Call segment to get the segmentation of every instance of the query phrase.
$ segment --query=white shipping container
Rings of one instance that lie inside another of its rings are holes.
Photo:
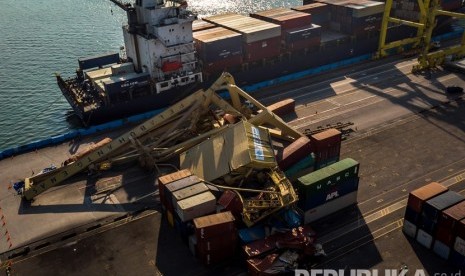
[[[185,199],[177,202],[176,211],[181,221],[185,222],[193,219],[197,217],[203,216],[212,213],[216,212],[216,199],[212,193],[208,191]]]
[[[177,206],[177,202],[179,201],[190,197],[210,190],[208,188],[204,183],[199,183],[173,192],[173,206]]]
[[[414,238],[416,237],[417,230],[417,226],[409,221],[405,220],[404,221],[403,228],[403,232],[408,236]]]
[[[446,245],[438,240],[437,239],[434,243],[433,250],[437,255],[446,260],[448,260],[450,253],[450,248]]]
[[[423,230],[421,229],[419,230],[418,231],[417,238],[416,238],[419,243],[425,247],[429,249],[430,249],[432,244],[433,240],[432,236]]]
[[[460,254],[464,256],[465,256],[465,240],[459,237],[457,237],[455,241],[454,247],[455,251],[456,251]]]
[[[357,191],[350,193],[340,197],[340,198],[336,199],[312,209],[305,212],[304,223],[307,224],[317,220],[330,214],[340,210],[353,204],[357,204]]]

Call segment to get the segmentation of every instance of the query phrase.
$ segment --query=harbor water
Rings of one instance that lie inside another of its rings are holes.
[[[59,73],[66,78],[72,76],[77,67],[77,58],[113,51],[118,51],[123,44],[121,25],[126,24],[126,16],[124,12],[108,0],[24,0],[20,1],[4,0],[0,12],[0,79],[0,150],[8,148],[69,131],[80,126],[71,120],[71,109],[56,84],[54,74]],[[302,0],[277,1],[226,0],[222,1],[198,0],[188,0],[189,8],[198,14],[200,18],[224,12],[248,13],[278,7],[288,7],[302,5]]]

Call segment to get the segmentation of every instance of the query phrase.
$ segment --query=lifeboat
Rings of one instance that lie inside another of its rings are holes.
[[[167,72],[179,70],[182,66],[181,62],[179,61],[167,61],[163,63],[162,68],[161,68],[163,72]]]

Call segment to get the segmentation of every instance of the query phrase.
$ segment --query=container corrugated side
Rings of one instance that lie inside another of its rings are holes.
[[[462,237],[457,237],[454,244],[454,250],[458,252],[460,254],[464,256],[465,256],[465,239],[460,238]]]
[[[242,34],[220,27],[215,28],[209,29],[202,31],[194,33],[194,37],[196,49],[203,63],[209,63],[221,60],[228,59],[228,58],[236,55],[241,56],[242,54]]]
[[[443,210],[464,200],[465,200],[465,197],[458,193],[452,191],[448,191],[433,198],[429,200],[424,204],[422,212],[424,216],[430,218],[436,223],[442,211]]]
[[[339,198],[328,203],[307,211],[305,213],[304,219],[304,223],[307,224],[317,220],[342,209],[350,206],[357,203],[357,192],[353,192]]]
[[[451,251],[450,247],[446,245],[440,241],[436,240],[434,243],[433,248],[433,250],[437,255],[446,260],[448,260]]]
[[[295,164],[306,156],[311,155],[310,139],[306,137],[301,137],[288,146],[284,148],[282,156],[277,156],[278,165],[282,170],[286,170]]]
[[[461,237],[461,238],[465,239],[465,219],[464,219],[462,220],[461,220],[459,224],[457,226],[457,236]]]
[[[436,196],[446,192],[448,191],[448,188],[447,188],[440,184],[436,182],[432,182],[430,183],[411,192],[410,192],[407,205],[413,210],[418,213],[421,213],[424,202]]]
[[[449,229],[452,231],[454,230],[456,226],[461,220],[465,218],[465,201],[463,201],[455,205],[444,210],[443,211],[440,216],[438,222],[439,226],[442,227]]]
[[[312,191],[304,191],[298,190],[299,197],[298,206],[304,211],[306,211],[316,207],[324,205],[328,203],[358,190],[359,178],[357,177],[351,177],[353,178],[346,179],[333,185],[332,187],[326,190]]]
[[[243,44],[244,54],[244,61],[249,62],[258,61],[263,59],[275,57],[279,55],[281,50],[281,37],[275,37],[262,40],[257,40],[254,42]]]
[[[422,245],[427,248],[430,249],[432,245],[433,241],[433,237],[422,229],[419,229],[418,231],[416,240]]]
[[[403,232],[408,236],[412,238],[416,238],[417,230],[417,226],[413,223],[407,220],[404,220],[403,228]]]
[[[216,212],[216,199],[211,192],[206,192],[177,202],[176,212],[181,220],[181,221],[185,222],[193,219],[199,217]]]
[[[313,38],[319,38],[318,41],[320,41],[321,37],[321,26],[314,24],[310,24],[312,25],[308,25],[297,28],[290,29],[286,31],[285,32],[285,38],[286,44],[298,41],[305,40]]]
[[[226,233],[236,233],[235,224],[235,219],[231,212],[227,211],[228,212],[223,212],[206,216],[195,218],[193,221],[195,229],[196,236],[198,240],[208,239],[219,236]]]
[[[337,183],[342,180],[351,178],[358,175],[359,167],[359,163],[351,158],[347,158],[329,166],[301,177],[297,181],[297,187],[300,189],[317,191],[320,190],[326,190],[331,187],[335,183]]]
[[[183,188],[173,192],[172,194],[173,206],[176,206],[176,202],[187,198],[210,190],[208,188],[205,183],[198,183],[189,186],[185,188]]]

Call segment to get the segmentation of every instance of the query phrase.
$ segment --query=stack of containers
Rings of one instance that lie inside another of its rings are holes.
[[[282,47],[288,51],[295,51],[307,48],[311,48],[318,47],[320,43],[321,31],[321,26],[312,23],[312,16],[311,14],[283,8],[277,8],[279,9],[274,9],[251,14],[251,17],[277,24],[281,26]]]
[[[455,192],[451,191],[447,191],[427,201],[426,202],[423,207],[420,224],[416,240],[428,249],[432,247],[438,224],[438,221],[441,216],[443,211],[448,208],[464,200],[465,198],[461,195]],[[440,247],[436,251],[442,250]]]
[[[320,0],[317,2],[322,2],[330,5],[330,11],[331,17],[330,28],[335,31],[339,31],[356,37],[366,37],[378,32],[381,26],[382,18],[384,10],[384,2],[379,2],[367,0],[350,1],[338,0]]]
[[[315,164],[314,168],[317,170],[338,161],[340,156],[340,151],[342,139],[342,134],[339,130],[335,129],[330,129],[310,136],[311,144],[311,151],[315,153]]]
[[[216,198],[210,191],[206,184],[202,182],[197,176],[191,174],[190,170],[182,170],[174,173],[159,177],[158,181],[160,200],[162,207],[165,211],[167,220],[170,226],[175,228],[180,234],[182,239],[187,242],[187,238],[191,232],[191,222],[194,218],[213,213],[216,211]]]
[[[457,227],[457,236],[454,243],[454,247],[450,255],[450,262],[457,267],[461,269],[465,270],[465,219],[460,221],[456,227]]]
[[[463,201],[443,211],[439,218],[437,227],[435,235],[435,240],[433,248],[434,252],[443,258],[447,260],[449,257],[451,252],[454,248],[454,243],[457,237],[457,230],[461,220],[465,218],[465,201]]]
[[[223,70],[227,70],[229,68],[241,65],[243,60],[242,45],[242,36],[241,34],[222,27],[216,27],[198,31],[193,33],[195,43],[195,47],[201,62],[204,72],[211,73]]]
[[[359,163],[351,158],[347,158],[324,168],[313,172],[297,179],[294,184],[299,196],[299,200],[298,204],[299,208],[303,210],[305,214],[304,222],[307,224],[341,209],[356,203],[357,199],[357,194],[359,179],[358,175],[359,167]]]
[[[217,26],[213,24],[200,19],[192,22],[192,30],[194,33],[200,31],[213,28]]]
[[[409,193],[407,205],[404,217],[404,221],[403,230],[405,234],[413,238],[416,238],[418,227],[422,225],[421,220],[421,216],[425,202],[439,195],[448,191],[448,189],[442,185],[436,182],[431,182],[433,183],[428,184]]]
[[[246,16],[232,13],[225,14],[208,17],[203,20],[234,31],[242,34],[244,61],[249,62],[259,61],[264,59],[278,56],[280,54],[281,34],[281,27],[278,25]]]
[[[235,219],[231,212],[223,212],[221,213],[195,218],[193,221],[195,234],[189,238],[189,244],[192,252],[206,265],[214,264],[235,256],[237,245],[237,230],[235,224]]]
[[[309,138],[304,136],[305,137],[301,137],[283,149],[282,154],[278,153],[276,158],[278,165],[281,170],[285,171],[295,164],[302,160],[304,158],[311,154],[311,142]]]
[[[298,11],[308,13],[312,15],[312,23],[319,25],[324,29],[325,29],[329,27],[330,17],[330,6],[325,3],[320,3],[316,2],[316,3],[307,4],[302,6],[293,7],[292,9]]]

